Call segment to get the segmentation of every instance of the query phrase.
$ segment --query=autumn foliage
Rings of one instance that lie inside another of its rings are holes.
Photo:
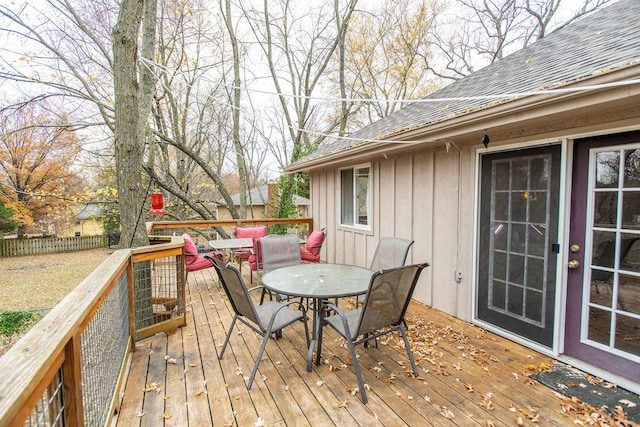
[[[59,116],[48,110],[44,104],[30,104],[15,111],[7,110],[0,113],[0,183],[2,187],[2,198],[6,207],[12,209],[14,218],[23,233],[28,227],[36,226],[39,231],[54,232],[56,227],[71,220],[72,216],[69,207],[77,203],[82,194],[82,182],[72,169],[81,151],[79,139],[64,116]]]

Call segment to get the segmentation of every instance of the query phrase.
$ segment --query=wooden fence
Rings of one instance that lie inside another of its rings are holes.
[[[0,257],[6,257],[32,255],[52,253],[61,253],[78,251],[106,247],[106,237],[101,235],[95,236],[72,237],[64,238],[54,238],[50,237],[44,238],[12,239],[6,239],[0,240]]]

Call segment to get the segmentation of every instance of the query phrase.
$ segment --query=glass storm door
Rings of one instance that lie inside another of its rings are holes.
[[[554,341],[554,324],[556,285],[558,198],[560,170],[560,145],[552,145],[539,148],[484,155],[481,159],[480,216],[478,259],[478,277],[476,297],[476,314],[478,319],[513,334],[547,347],[552,348]]]
[[[622,376],[640,383],[640,132],[579,140],[574,143],[574,168],[572,182],[572,194],[567,291],[566,321],[564,353],[602,369]]]

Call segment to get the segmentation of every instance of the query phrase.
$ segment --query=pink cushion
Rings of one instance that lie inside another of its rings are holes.
[[[320,261],[320,256],[319,254],[315,255],[311,253],[311,252],[308,248],[303,246],[300,249],[301,260],[304,261],[316,263]]]
[[[258,241],[259,237],[253,237],[253,250],[250,254],[248,258],[249,265],[252,271],[256,271],[262,268],[261,251],[261,246]]]
[[[255,227],[236,227],[235,232],[236,230],[236,237],[239,238],[262,237],[266,236],[266,226],[257,226]]]
[[[190,271],[195,271],[211,267],[213,267],[213,264],[203,256],[187,256],[185,260],[186,266],[187,271],[192,272]]]
[[[320,230],[315,230],[308,236],[305,246],[313,256],[318,256],[324,240],[325,239],[325,235],[324,231]]]
[[[198,252],[197,248],[195,244],[191,238],[187,233],[183,233],[182,237],[184,241],[184,252],[187,254],[197,254]],[[185,260],[186,263],[189,264],[194,261],[195,257],[191,257],[187,256]]]

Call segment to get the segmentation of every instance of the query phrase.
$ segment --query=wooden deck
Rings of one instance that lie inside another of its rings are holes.
[[[138,343],[125,384],[121,407],[116,420],[117,426],[254,426],[260,417],[266,426],[306,426],[432,425],[485,426],[520,425],[557,426],[573,425],[573,417],[563,414],[563,400],[550,389],[526,377],[540,366],[554,362],[549,358],[418,303],[412,303],[407,316],[414,353],[422,374],[420,378],[411,378],[405,351],[398,347],[399,336],[380,343],[379,347],[357,348],[365,382],[369,385],[369,404],[363,405],[357,393],[357,382],[349,361],[348,352],[329,328],[325,329],[324,363],[306,372],[306,351],[302,324],[284,330],[283,339],[269,341],[252,390],[246,389],[244,376],[248,377],[260,342],[258,336],[244,325],[231,337],[230,346],[220,362],[217,357],[232,316],[230,305],[212,269],[190,273],[187,295],[187,326],[169,336],[159,334]]]

